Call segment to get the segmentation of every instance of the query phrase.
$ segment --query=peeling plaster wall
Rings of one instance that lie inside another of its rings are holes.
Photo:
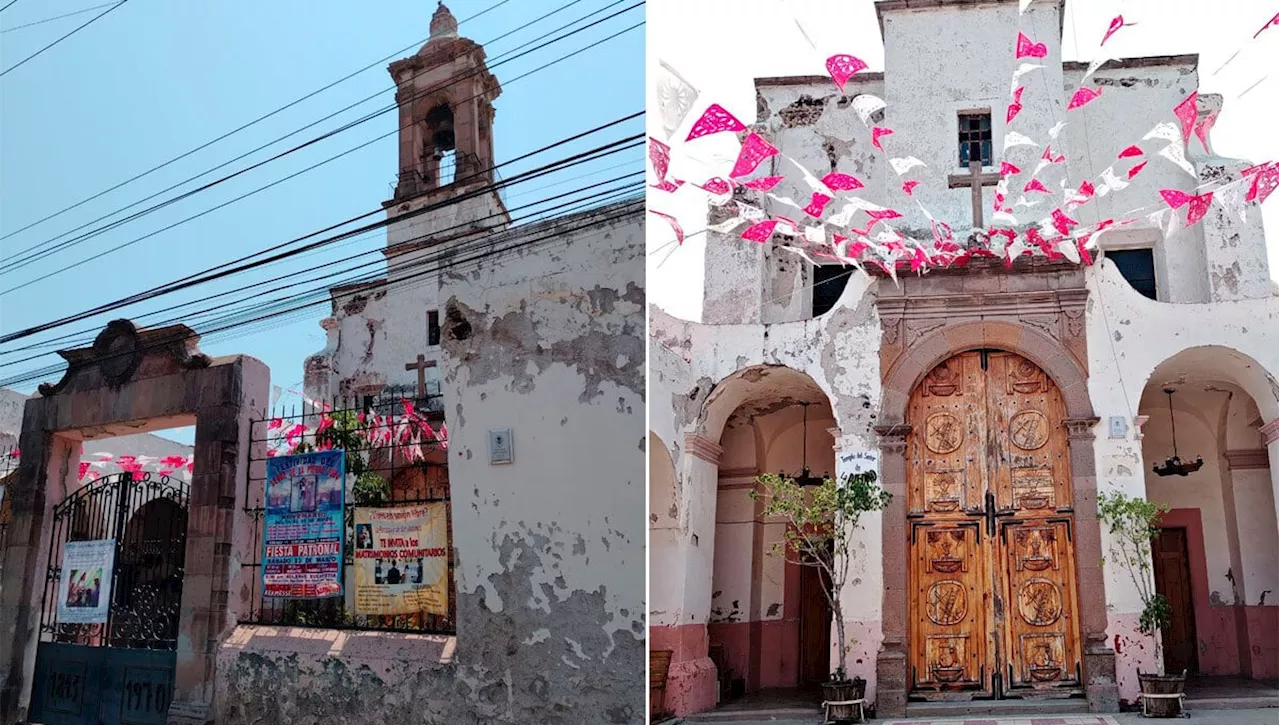
[[[1149,300],[1132,289],[1109,261],[1086,272],[1090,296],[1086,315],[1090,357],[1089,393],[1096,413],[1102,420],[1096,431],[1095,452],[1099,493],[1116,489],[1135,496],[1147,496],[1147,473],[1152,461],[1144,456],[1144,443],[1135,433],[1134,420],[1144,388],[1164,382],[1151,377],[1158,366],[1178,354],[1211,346],[1219,347],[1220,380],[1234,384],[1255,400],[1262,422],[1275,420],[1278,408],[1276,386],[1278,364],[1277,298],[1198,304],[1171,304]],[[1136,670],[1153,671],[1156,665],[1153,641],[1137,632],[1137,618],[1142,606],[1136,589],[1124,571],[1109,559],[1104,566],[1108,612],[1108,633],[1117,649],[1117,675],[1122,699],[1133,701],[1138,692]],[[1106,425],[1110,416],[1124,417],[1128,428],[1124,438],[1110,439]],[[1110,550],[1110,533],[1104,528],[1101,535],[1104,553]],[[1210,511],[1224,512],[1218,484],[1219,499]],[[1273,492],[1277,482],[1273,469],[1270,480]],[[1270,510],[1271,526],[1275,526],[1275,507]],[[1150,425],[1158,426],[1155,407]],[[1212,523],[1205,521],[1206,537]],[[1212,454],[1205,454],[1207,468]]]
[[[1058,90],[1063,88],[1058,3],[1033,3],[1020,19],[1017,4],[1002,3],[975,7],[945,7],[884,13],[886,125],[895,133],[881,141],[893,156],[916,156],[930,167],[903,178],[921,178],[913,197],[937,218],[950,224],[959,236],[972,227],[971,195],[967,189],[947,189],[946,175],[963,173],[957,151],[957,111],[990,110],[992,117],[993,154],[998,158],[1006,134],[1005,113],[1010,97],[1010,80],[1018,63],[1010,52],[1019,29],[1048,49],[1046,58],[1034,61],[1046,67],[1024,76],[1024,109],[1014,122],[1020,131],[1037,139],[1047,139],[1047,130],[1064,116],[1065,102]],[[881,203],[905,214],[896,227],[910,236],[931,237],[929,220],[895,181]],[[1010,150],[1009,160],[1025,169],[1024,160],[1033,167],[1043,148],[1019,147]],[[985,210],[992,209],[994,186],[983,190]],[[1055,148],[1055,152],[1071,154],[1075,148]],[[1011,191],[1010,204],[1018,197]]]
[[[530,234],[566,228],[554,244],[536,245],[474,267],[444,272],[439,294],[446,303],[443,364],[450,429],[450,458],[457,565],[460,659],[494,668],[494,679],[509,688],[511,722],[643,722],[646,711],[643,692],[645,617],[644,547],[645,455],[643,225],[638,214],[608,221],[617,207],[595,212],[601,223],[580,230],[584,217],[538,225]],[[515,463],[490,465],[488,430],[511,429]]]
[[[242,626],[220,652],[220,722],[241,725],[268,720],[286,725],[339,722],[350,723],[640,723],[645,720],[645,455],[643,224],[640,212],[623,216],[620,204],[529,226],[502,246],[516,246],[524,236],[548,240],[447,270],[424,284],[385,291],[378,286],[339,293],[336,313],[324,323],[331,336],[326,351],[308,360],[308,393],[389,385],[411,390],[417,377],[403,365],[425,351],[426,311],[441,303],[442,346],[429,357],[439,360],[450,441],[449,456],[458,622],[456,637]],[[514,463],[490,465],[489,430],[511,429]]]

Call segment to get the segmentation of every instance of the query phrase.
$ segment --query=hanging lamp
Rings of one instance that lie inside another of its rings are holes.
[[[803,415],[802,462],[802,472],[797,476],[792,478],[800,487],[815,486],[821,485],[825,481],[825,477],[814,477],[807,465],[807,410],[810,404],[809,402],[800,403],[803,407]],[[786,474],[780,473],[781,476],[786,477]]]
[[[1173,455],[1165,460],[1163,465],[1153,463],[1153,472],[1162,477],[1173,475],[1185,476],[1200,469],[1204,463],[1202,457],[1198,456],[1194,462],[1183,462],[1178,455],[1176,441],[1176,431],[1172,401],[1172,396],[1176,389],[1170,386],[1162,389],[1168,396],[1173,449]]]

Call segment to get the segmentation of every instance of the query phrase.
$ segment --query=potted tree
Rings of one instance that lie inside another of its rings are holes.
[[[1099,517],[1108,527],[1112,535],[1110,553],[1114,562],[1128,573],[1139,593],[1143,606],[1139,619],[1139,632],[1153,638],[1157,673],[1138,672],[1144,713],[1152,717],[1178,717],[1182,711],[1181,695],[1185,686],[1186,671],[1177,674],[1161,673],[1163,669],[1163,652],[1159,631],[1170,624],[1172,611],[1168,600],[1154,589],[1152,542],[1159,535],[1162,516],[1168,511],[1168,507],[1142,498],[1128,496],[1118,491],[1101,493],[1098,498]]]
[[[839,655],[839,664],[822,688],[825,702],[846,702],[865,698],[866,681],[862,678],[849,679],[847,672],[849,641],[846,634],[840,594],[849,578],[853,539],[852,535],[862,514],[883,509],[890,501],[892,495],[879,488],[875,471],[846,475],[841,481],[827,476],[817,486],[802,486],[796,479],[780,474],[764,474],[756,478],[756,487],[749,493],[754,500],[762,500],[764,516],[781,517],[788,525],[781,541],[774,544],[769,553],[800,565],[818,567],[830,586],[823,588],[836,623]],[[858,716],[853,705],[831,706],[827,714],[831,721],[851,720]]]

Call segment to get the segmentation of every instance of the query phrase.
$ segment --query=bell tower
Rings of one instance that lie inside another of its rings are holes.
[[[486,51],[472,40],[459,36],[457,20],[442,2],[431,19],[429,40],[412,56],[393,62],[388,69],[397,86],[395,98],[399,109],[399,167],[393,198],[382,204],[392,219],[426,207],[439,207],[410,217],[389,227],[386,255],[399,257],[414,249],[507,227],[511,220],[497,191],[490,187],[495,181],[492,131],[494,115],[493,101],[501,94],[501,86],[485,65]],[[392,262],[392,276],[401,259]]]

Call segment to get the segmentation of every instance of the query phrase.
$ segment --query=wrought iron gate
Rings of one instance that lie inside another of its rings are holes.
[[[148,473],[136,477],[125,473],[104,477],[76,491],[53,509],[49,561],[43,593],[40,632],[29,720],[46,725],[160,725],[165,722],[172,695],[183,578],[187,523],[188,485],[180,480]],[[68,542],[113,540],[115,553],[109,592],[102,592],[109,602],[106,622],[90,624],[58,622],[58,605],[64,553]]]

